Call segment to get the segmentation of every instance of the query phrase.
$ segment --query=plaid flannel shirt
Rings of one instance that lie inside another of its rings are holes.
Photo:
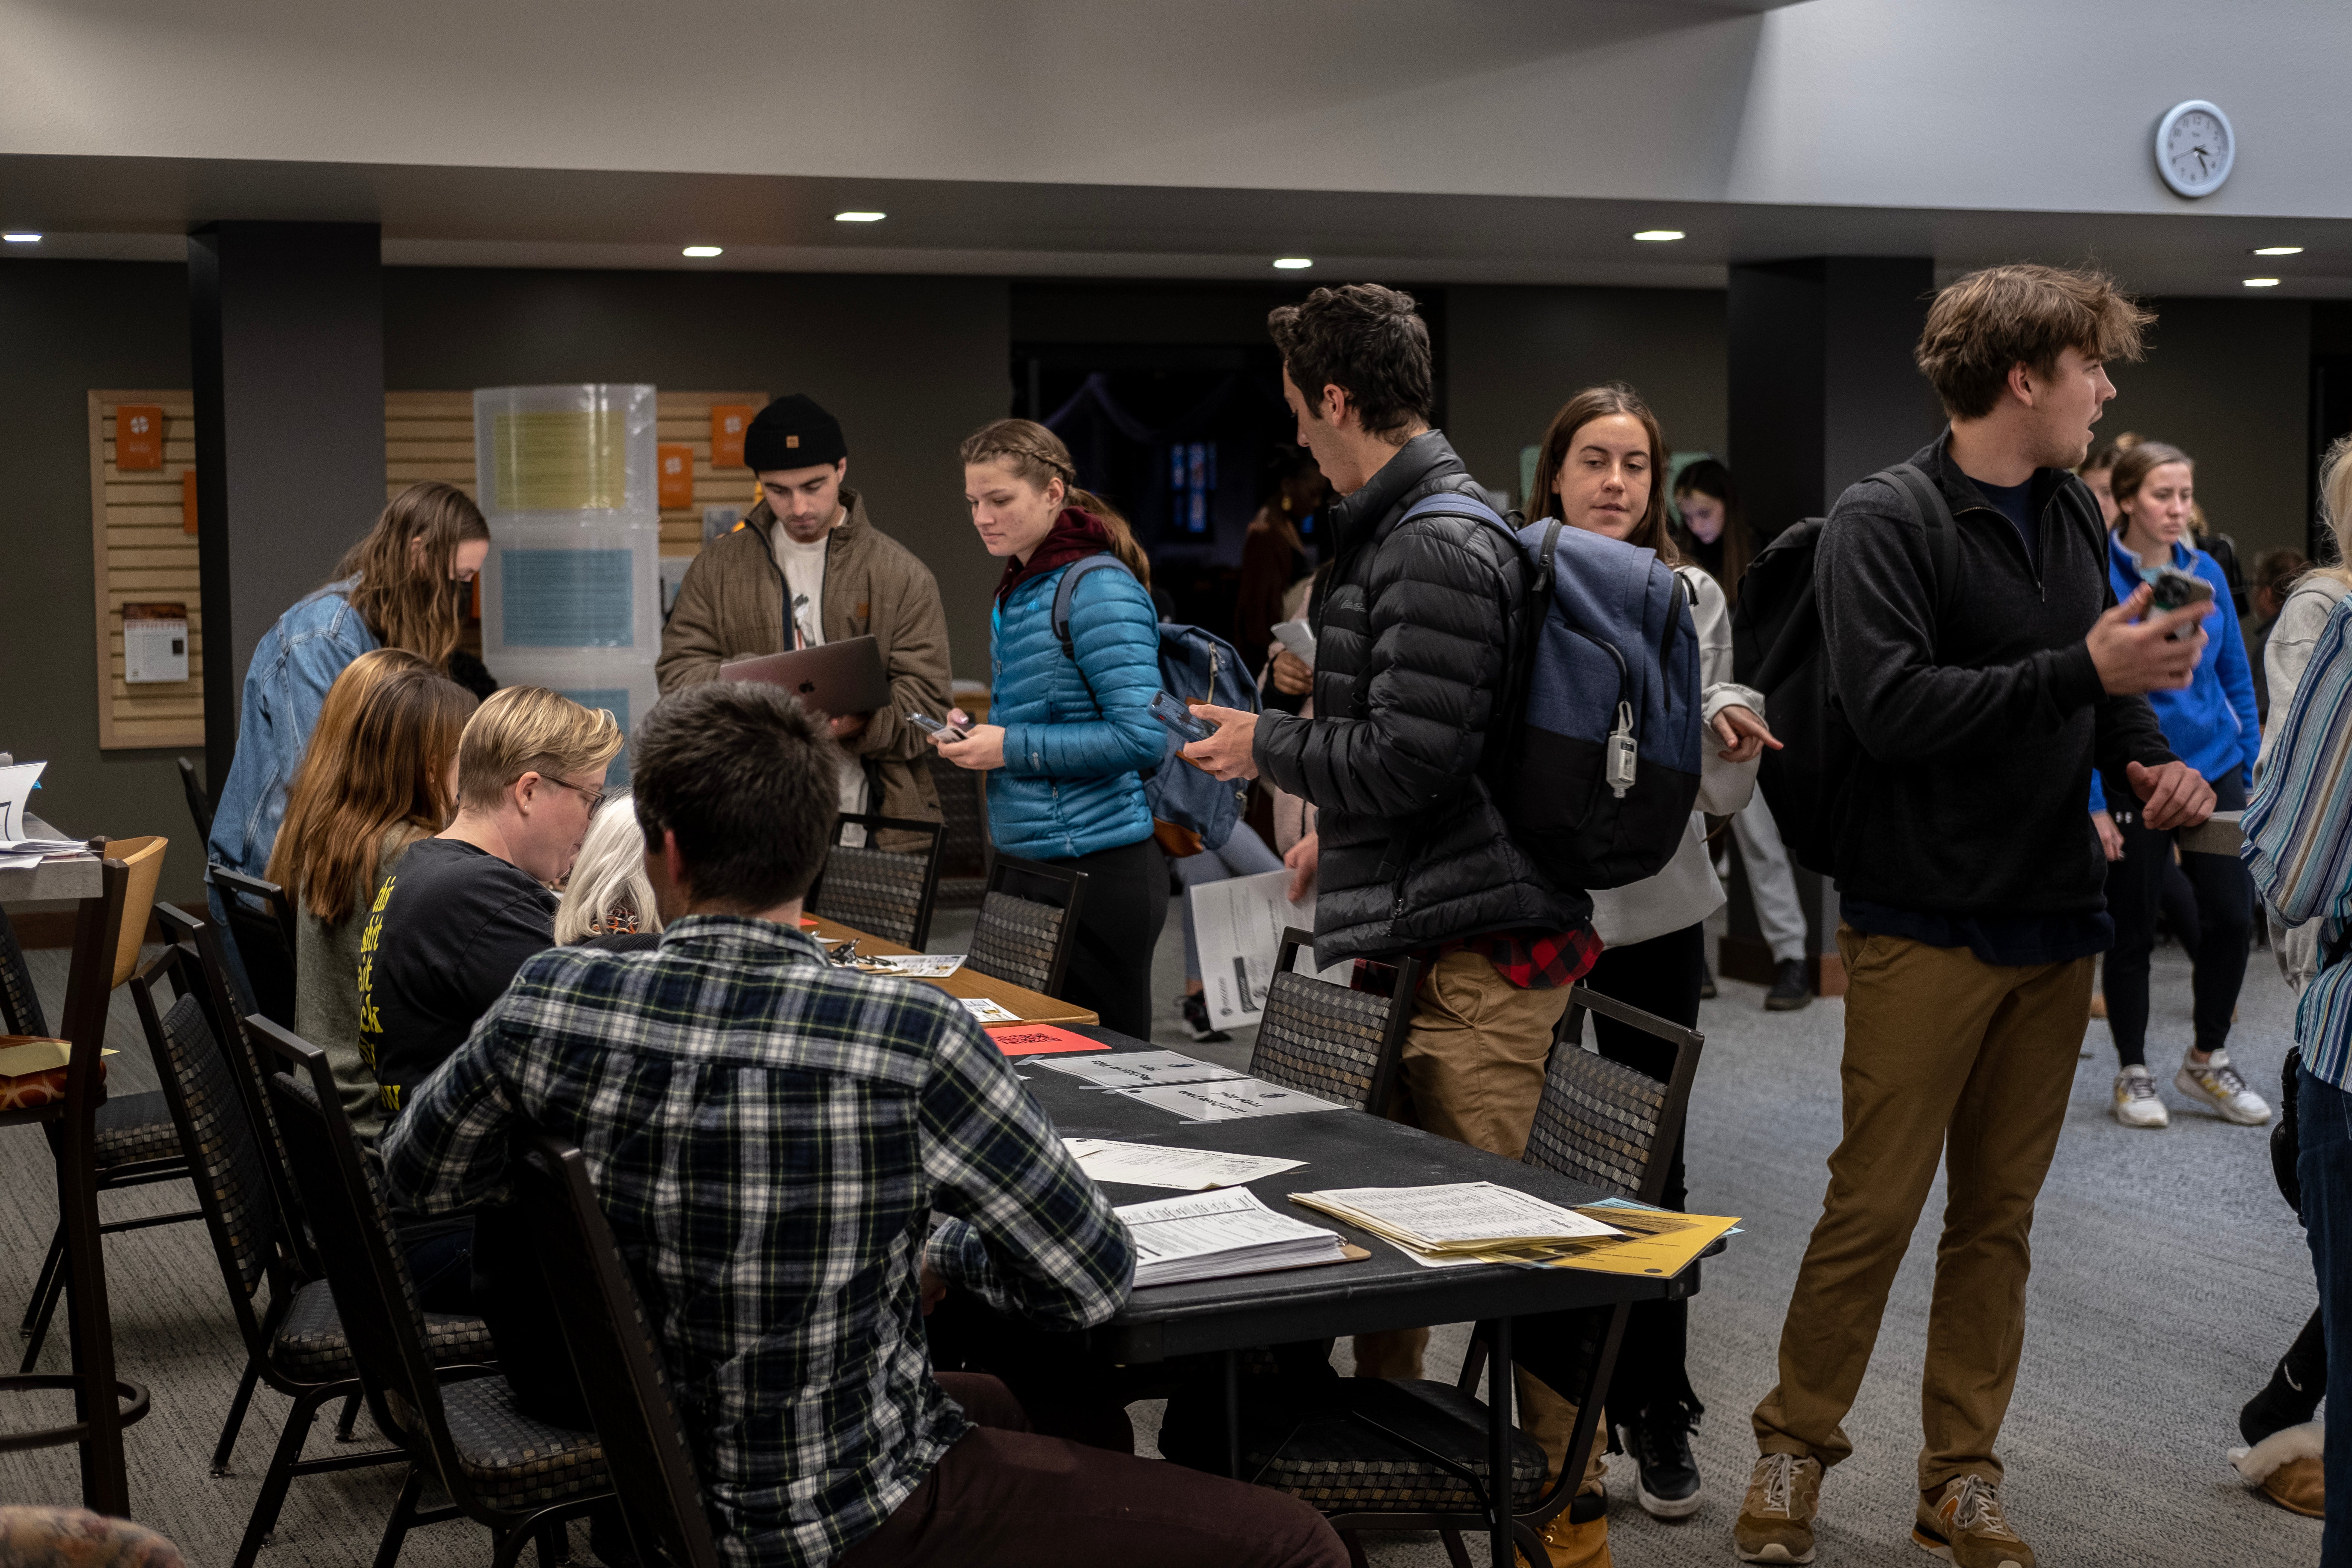
[[[826,1563],[868,1533],[910,1494],[969,1424],[931,1377],[919,1306],[919,1262],[998,1308],[1050,1327],[1091,1327],[1122,1306],[1132,1277],[1132,1240],[1001,1056],[959,1003],[930,985],[837,971],[802,932],[753,919],[707,915],[677,921],[651,952],[556,948],[530,960],[462,1047],[420,1087],[381,1141],[388,1178],[407,1206],[436,1215],[502,1199],[511,1131],[525,1123],[577,1142],[663,1347],[727,1563],[762,1567]],[[950,1216],[925,1239],[934,1208]]]

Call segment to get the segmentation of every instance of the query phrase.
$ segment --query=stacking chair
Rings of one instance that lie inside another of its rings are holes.
[[[296,973],[294,916],[291,901],[278,885],[215,865],[207,867],[207,879],[218,891],[230,937],[244,965],[257,1011],[285,1027],[295,1026]]]
[[[1407,958],[1398,966],[1392,994],[1387,997],[1328,983],[1292,969],[1299,950],[1312,948],[1312,932],[1295,927],[1285,930],[1250,1062],[1251,1075],[1359,1110],[1385,1112],[1393,1087],[1421,970],[1419,960]]]
[[[976,972],[1051,996],[1058,995],[1076,930],[1087,879],[1087,874],[998,853],[991,864],[966,962]]]
[[[191,1171],[163,1094],[157,1091],[109,1095],[96,1111],[93,1154],[94,1189],[99,1194],[185,1178]],[[114,956],[113,985],[122,985],[136,968],[142,937],[148,923],[167,839],[152,837],[109,841],[107,857],[122,860],[128,873],[120,934]],[[28,1341],[18,1371],[29,1375],[37,1363],[67,1280],[67,1227],[61,1216],[19,1328]],[[11,1032],[46,1036],[48,1032],[13,933],[0,951],[0,966],[16,972],[4,989],[23,994],[29,1011],[22,1024],[11,1018]],[[201,1219],[201,1210],[191,1209],[100,1224],[100,1236]],[[48,1125],[53,1154],[63,1162],[62,1125]]]
[[[305,1460],[301,1455],[320,1408],[361,1392],[355,1366],[329,1283],[297,1270],[270,1168],[274,1161],[253,1123],[240,1079],[249,1075],[236,1058],[247,1048],[215,1031],[205,980],[191,949],[175,943],[130,984],[132,995],[184,1142],[190,1152],[204,1216],[249,1358],[213,1456],[213,1474],[226,1476],[236,1439],[258,1382],[293,1400],[236,1558],[235,1568],[249,1568],[276,1523],[293,1478],[404,1461],[409,1451],[397,1446]],[[435,1364],[445,1367],[487,1363],[494,1353],[486,1326],[478,1318],[425,1314],[425,1336]],[[267,1308],[257,1300],[266,1283]],[[165,981],[177,996],[166,1002]]]
[[[553,1426],[523,1414],[505,1379],[488,1368],[441,1371],[435,1366],[428,1321],[419,1309],[386,1205],[345,1119],[325,1053],[263,1017],[250,1020],[255,1036],[270,1058],[272,1103],[304,1194],[334,1301],[374,1421],[404,1446],[411,1467],[378,1550],[376,1568],[393,1568],[410,1528],[466,1516],[489,1528],[495,1543],[491,1568],[511,1568],[530,1541],[539,1539],[543,1568],[554,1568],[561,1556],[562,1525],[614,1497],[597,1436]],[[451,1507],[419,1509],[424,1487],[437,1479],[447,1489]]]
[[[719,1560],[688,1446],[668,1391],[666,1367],[611,1229],[597,1202],[580,1151],[551,1137],[525,1138],[514,1168],[514,1197],[527,1214],[558,1318],[640,1556],[676,1568],[717,1568]]]
[[[184,756],[177,759],[177,766],[188,806],[196,826],[199,847],[208,844],[215,815],[213,801],[199,780],[194,766],[189,758]]]
[[[929,763],[942,814],[941,856],[936,903],[940,908],[969,908],[980,903],[985,892],[991,847],[985,802],[985,773],[958,766],[933,752]]]
[[[937,823],[870,815],[841,814],[827,859],[805,902],[810,912],[919,952],[928,941],[939,873],[943,828]],[[870,847],[875,835],[884,829],[927,836],[927,846],[917,853],[888,852]],[[854,825],[866,829],[867,846],[849,846],[840,842],[842,828]]]
[[[1244,1453],[1243,1475],[1300,1497],[1324,1511],[1360,1561],[1353,1537],[1360,1531],[1438,1531],[1455,1568],[1470,1568],[1461,1532],[1492,1528],[1488,1412],[1475,1394],[1486,1360],[1485,1341],[1503,1325],[1481,1323],[1458,1383],[1343,1379],[1332,1390],[1337,1407],[1301,1421],[1280,1444]],[[1694,1031],[1577,985],[1551,1053],[1524,1163],[1643,1202],[1655,1203],[1665,1187],[1678,1127],[1705,1040]],[[1577,1497],[1628,1313],[1623,1305],[1546,1316],[1545,1330],[1568,1335],[1583,1385],[1574,1395],[1579,1415],[1561,1475],[1547,1487],[1542,1448],[1524,1433],[1513,1434],[1509,1491],[1513,1530],[1528,1561],[1547,1562],[1540,1531],[1561,1511],[1574,1508],[1576,1520],[1600,1516],[1605,1499]],[[1583,1048],[1581,1022],[1588,1013],[1600,1013],[1663,1039],[1677,1049],[1673,1075],[1663,1083]]]

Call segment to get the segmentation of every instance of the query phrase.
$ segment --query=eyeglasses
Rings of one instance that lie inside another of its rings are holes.
[[[580,795],[585,803],[590,816],[593,816],[607,797],[606,792],[601,789],[592,791],[551,775],[541,775],[545,782],[552,784]]]

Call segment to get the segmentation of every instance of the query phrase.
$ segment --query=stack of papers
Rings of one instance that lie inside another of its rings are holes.
[[[1113,1090],[1126,1097],[1198,1121],[1223,1121],[1300,1113],[1339,1110],[1346,1108],[1302,1092],[1253,1078],[1235,1078],[1229,1081],[1213,1080]]]
[[[1097,1087],[1108,1089],[1143,1088],[1160,1085],[1241,1079],[1244,1075],[1232,1069],[1192,1058],[1171,1050],[1131,1051],[1082,1061],[1056,1061],[1038,1064],[1054,1070],[1074,1076]]]
[[[1118,1207],[1115,1212],[1127,1223],[1138,1250],[1134,1284],[1137,1289],[1341,1262],[1347,1256],[1340,1237],[1271,1211],[1245,1188],[1207,1194],[1167,1198]]]
[[[975,1019],[983,1025],[1021,1022],[1020,1016],[992,999],[982,997],[964,997],[958,999]]]
[[[1094,1138],[1065,1138],[1064,1142],[1087,1173],[1099,1183],[1166,1187],[1187,1192],[1236,1186],[1304,1165],[1303,1161],[1209,1151],[1166,1147]]]
[[[1550,1254],[1563,1244],[1623,1237],[1627,1233],[1600,1220],[1513,1189],[1488,1183],[1464,1183],[1415,1187],[1368,1187],[1291,1194],[1292,1202],[1335,1216],[1385,1239],[1417,1260],[1434,1265],[1515,1260],[1510,1255]]]

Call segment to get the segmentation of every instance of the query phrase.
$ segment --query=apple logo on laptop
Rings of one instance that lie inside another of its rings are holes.
[[[803,680],[796,689],[801,694],[812,694],[814,689],[814,682],[810,680]]]

